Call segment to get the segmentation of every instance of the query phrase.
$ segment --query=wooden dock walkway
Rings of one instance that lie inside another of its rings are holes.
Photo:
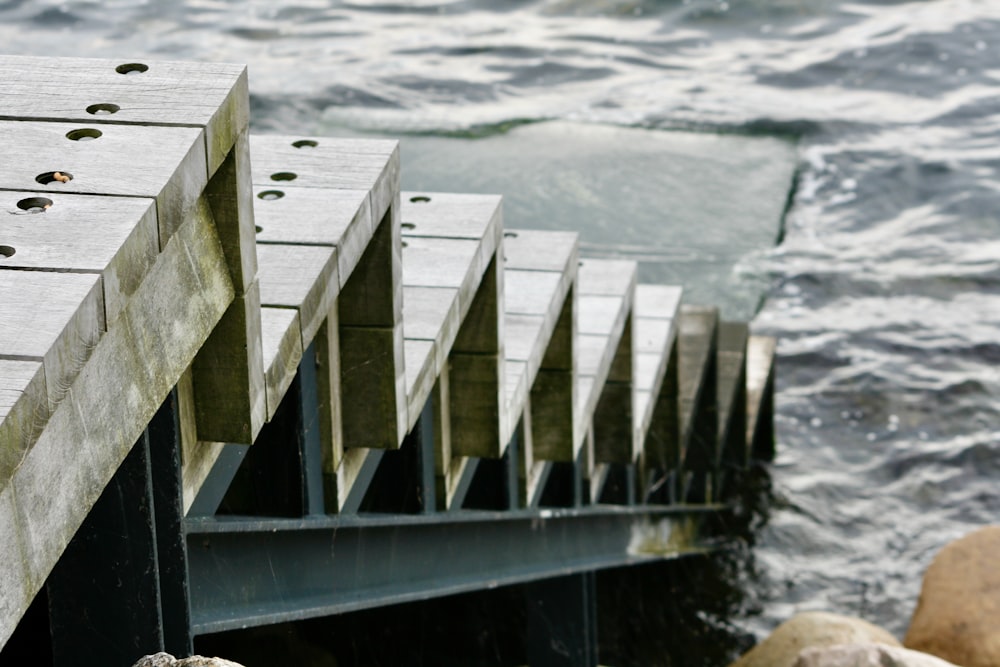
[[[746,324],[721,322],[715,309],[683,305],[680,287],[639,284],[634,262],[580,258],[576,233],[504,228],[500,196],[400,191],[399,149],[396,141],[249,135],[247,76],[243,66],[2,57],[0,65],[0,131],[8,156],[0,165],[0,298],[6,305],[0,324],[0,563],[0,649],[8,641],[39,591],[47,589],[55,664],[128,664],[144,652],[189,653],[197,635],[578,573],[700,552],[698,518],[724,511],[731,471],[772,453],[773,340],[749,335]],[[658,548],[637,552],[634,537],[652,522],[666,527]],[[95,612],[117,604],[153,610],[160,626],[131,614]],[[77,645],[97,631],[118,638],[89,651]],[[131,555],[128,574],[109,561],[116,548]],[[567,664],[584,664],[597,654],[589,646]],[[133,507],[105,500],[112,494],[137,498]]]

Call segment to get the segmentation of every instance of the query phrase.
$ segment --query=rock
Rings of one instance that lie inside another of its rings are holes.
[[[847,644],[825,647],[814,647],[803,649],[793,667],[957,667],[951,663],[924,653],[878,643],[866,643],[864,644]]]
[[[1000,526],[990,526],[976,531],[947,545],[937,555],[925,573],[919,600],[904,641],[906,647],[934,655],[965,667],[983,667],[1000,665],[1000,570],[997,566],[997,555],[1000,551]]]
[[[898,647],[900,643],[885,630],[860,619],[824,612],[808,612],[799,614],[782,624],[766,639],[733,663],[730,667],[793,667],[801,651],[809,647],[824,647],[842,644],[875,642]]]
[[[132,667],[172,667],[177,662],[173,655],[164,652],[160,652],[155,654],[147,655],[139,659]]]
[[[177,659],[169,653],[160,652],[155,654],[145,656],[139,659],[132,667],[244,667],[240,664],[216,657],[212,657],[194,656],[182,659]]]

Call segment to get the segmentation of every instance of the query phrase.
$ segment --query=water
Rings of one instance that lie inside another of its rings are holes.
[[[739,621],[758,635],[798,610],[823,609],[860,615],[902,635],[916,600],[922,571],[943,543],[996,518],[1000,509],[997,395],[1000,385],[1000,243],[996,234],[1000,201],[1000,4],[986,0],[931,0],[920,2],[813,0],[571,0],[463,1],[188,0],[172,2],[0,0],[0,50],[21,54],[196,59],[249,63],[255,130],[323,134],[347,127],[368,131],[489,134],[522,121],[558,119],[620,126],[799,136],[799,187],[787,215],[782,245],[740,260],[740,271],[763,278],[767,295],[753,329],[780,337],[777,407],[778,456],[771,473],[778,503],[757,540],[755,589],[761,613]]]

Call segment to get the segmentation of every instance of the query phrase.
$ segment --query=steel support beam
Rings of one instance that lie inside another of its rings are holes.
[[[193,633],[198,635],[257,625],[322,616],[499,586],[703,552],[695,529],[701,518],[721,508],[647,508],[601,508],[450,513],[384,517],[369,516],[292,519],[192,519],[187,524]]]

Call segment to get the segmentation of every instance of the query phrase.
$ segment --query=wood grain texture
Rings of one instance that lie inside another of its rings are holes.
[[[71,383],[87,362],[105,329],[105,321],[101,279],[99,275],[32,271],[0,270],[0,303],[4,303],[4,315],[0,320],[0,358],[42,361],[45,371],[48,411],[52,411],[63,398]]]
[[[777,342],[774,337],[751,335],[748,342],[747,355],[747,445],[751,457],[761,460],[774,460],[774,432],[773,425],[775,361]]]
[[[369,243],[347,279],[341,275],[340,318],[342,326],[379,327],[393,327],[401,323],[402,309],[402,244],[398,219],[398,205],[394,204],[378,221]]]
[[[502,356],[485,354],[468,354],[453,352],[450,358],[450,381],[456,390],[451,392],[450,414],[451,418],[452,452],[458,456],[499,458],[507,443],[501,439],[500,427],[503,417],[503,371]]]
[[[200,351],[193,366],[198,437],[202,440],[251,445],[266,419],[267,404],[262,351],[260,336],[260,295],[258,283],[254,283],[249,291],[233,300],[222,319]]]
[[[317,398],[320,416],[320,436],[322,455],[322,465],[325,474],[333,474],[340,465],[345,448],[343,430],[342,408],[343,396],[341,385],[341,368],[339,334],[339,324],[337,318],[337,305],[333,304],[315,339],[315,349],[317,368]]]
[[[552,271],[574,277],[579,263],[578,234],[574,232],[563,232],[517,229],[507,229],[504,238],[504,244],[506,259],[505,268],[544,271]]]
[[[261,340],[263,360],[265,371],[265,384],[267,407],[267,422],[272,419],[280,403],[296,374],[303,352],[302,335],[299,312],[295,309],[262,307],[260,312],[261,322]]]
[[[452,438],[454,451],[459,455],[498,458],[503,455],[510,437],[504,382],[504,359],[503,277],[500,272],[499,263],[495,256],[484,272],[472,303],[465,316],[449,355],[451,378],[456,388],[451,394]]]
[[[695,500],[704,500],[710,493],[709,484],[713,469],[718,437],[718,421],[716,389],[718,333],[718,310],[710,307],[690,305],[683,305],[680,312],[678,334],[679,368],[679,427],[682,458],[685,472],[694,476]]]
[[[524,413],[531,442],[539,447],[538,453],[532,454],[527,444],[522,448],[526,457],[552,461],[572,461],[576,427],[574,415],[577,387],[578,370],[577,332],[576,316],[577,308],[575,288],[571,288],[565,299],[548,341],[545,353],[537,372],[531,378],[530,403],[532,414],[526,409]],[[527,470],[528,479],[537,482],[542,470],[536,467]]]
[[[6,119],[26,119],[142,125],[191,126],[206,128],[210,171],[214,172],[231,147],[233,138],[246,129],[249,121],[249,103],[246,67],[241,65],[182,62],[146,61],[147,71],[126,76],[115,70],[126,61],[108,59],[52,58],[0,55],[0,95],[5,100],[0,117]],[[87,112],[88,107],[97,104],[113,104],[120,108],[114,113],[97,115]]]
[[[341,356],[341,384],[343,400],[342,413],[345,446],[349,448],[394,449],[399,447],[406,433],[407,417],[406,384],[403,360],[403,326],[388,328],[370,328],[341,326],[339,332]]]
[[[257,248],[261,297],[261,305],[296,309],[300,314],[302,337],[299,345],[304,349],[311,343],[338,296],[340,286],[339,281],[337,249],[329,246],[311,246],[263,244]]]
[[[404,340],[405,368],[405,383],[407,394],[408,413],[407,418],[407,430],[409,431],[417,421],[426,402],[430,396],[436,379],[443,370],[438,361],[439,357],[436,353],[437,349],[433,341],[419,340]]]
[[[204,218],[194,217],[182,226],[161,253],[150,272],[111,329],[101,338],[87,365],[83,368],[7,487],[0,492],[0,560],[9,565],[0,573],[3,613],[0,617],[0,644],[7,641],[18,620],[110,478],[217,323],[233,297],[233,289],[214,227]]]
[[[50,414],[47,398],[43,365],[36,361],[22,361],[0,360],[0,490],[6,485],[10,478],[40,434]]]
[[[0,191],[0,208],[8,214],[4,219],[2,241],[16,251],[12,256],[0,259],[0,267],[58,272],[95,273],[102,276],[107,321],[112,322],[145,276],[159,252],[156,211],[153,199],[55,194],[46,192]],[[53,205],[39,213],[29,213],[17,206],[18,202],[35,197],[46,197]]]
[[[183,221],[202,193],[208,181],[203,131],[197,128],[26,122],[0,121],[0,141],[5,147],[6,158],[0,162],[0,190],[30,191],[39,189],[35,177],[46,172],[64,171],[74,175],[68,183],[52,182],[45,188],[45,192],[68,194],[97,194],[156,198],[161,247]],[[100,137],[89,141],[74,141],[67,138],[67,133],[79,129],[94,130],[102,133]],[[142,160],[126,159],[138,153],[142,155]]]
[[[636,279],[636,264],[630,261],[588,259],[580,263],[577,288],[581,291],[578,302],[576,350],[579,365],[574,412],[576,420],[574,439],[574,457],[580,451],[584,438],[594,422],[595,414],[605,384],[610,377],[611,381],[631,386],[632,368],[632,316]],[[607,451],[607,443],[603,441],[597,443],[598,453],[605,458],[614,458]],[[631,431],[632,415],[628,410],[629,431]],[[622,387],[611,388],[617,394],[622,393]],[[601,420],[608,418],[605,410]],[[629,437],[629,448],[633,440]]]
[[[322,137],[305,137],[270,135],[255,135],[251,144],[251,158],[254,165],[254,185],[274,184],[269,175],[280,173],[295,173],[294,183],[300,187],[360,190],[369,192],[372,219],[379,222],[398,199],[399,187],[399,147],[397,141]],[[315,146],[296,147],[292,144],[304,141],[315,142]]]
[[[255,222],[258,228],[257,237],[258,244],[274,243],[337,246],[338,252],[339,272],[343,281],[349,279],[368,245],[374,232],[368,192],[359,190],[342,190],[327,188],[290,187],[281,182],[272,184],[255,186]]]
[[[635,307],[637,316],[645,318],[654,318],[671,319],[676,318],[683,295],[683,288],[679,286],[640,284],[636,288],[636,298]]]
[[[253,195],[250,182],[251,178],[249,159],[248,136],[246,130],[232,138],[232,147],[212,175],[204,191],[204,199],[209,205],[227,261],[234,286],[239,294],[245,293],[256,278],[257,270]]]
[[[493,195],[409,192],[403,191],[400,196],[401,206],[402,232],[404,236],[482,240],[486,254],[490,254],[501,245],[503,233],[502,208],[502,197]]]

